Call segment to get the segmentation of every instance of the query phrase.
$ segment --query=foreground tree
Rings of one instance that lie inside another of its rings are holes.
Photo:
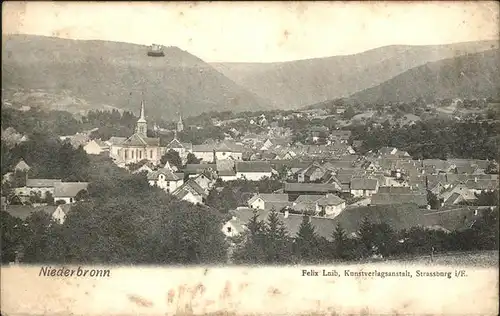
[[[332,246],[333,258],[341,260],[346,260],[350,258],[349,253],[349,240],[342,226],[338,223],[332,233]]]
[[[285,226],[279,217],[279,213],[274,209],[272,209],[265,224],[264,230],[265,236],[265,246],[266,262],[272,264],[283,263],[287,263],[292,260],[291,245],[289,238],[287,234]]]
[[[264,224],[263,222],[259,220],[259,216],[256,211],[246,225],[248,228],[240,239],[233,254],[234,263],[247,264],[265,264],[265,254],[264,249],[265,245]]]
[[[313,262],[318,260],[320,256],[319,255],[320,249],[318,249],[318,237],[313,226],[312,225],[308,216],[303,216],[301,224],[298,231],[297,236],[294,241],[294,251],[299,260],[303,262]]]

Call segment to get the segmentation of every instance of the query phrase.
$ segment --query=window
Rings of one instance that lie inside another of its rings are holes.
[[[126,149],[124,153],[124,158],[127,159],[128,159],[128,150]]]
[[[228,226],[227,228],[227,232],[230,233],[232,231],[231,227]]]
[[[142,159],[142,151],[139,151],[139,159]]]
[[[134,152],[132,149],[131,154],[131,158],[134,159]]]
[[[150,157],[152,160],[153,156],[153,150],[150,150]]]

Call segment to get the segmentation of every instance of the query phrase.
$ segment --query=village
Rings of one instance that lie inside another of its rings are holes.
[[[329,239],[335,226],[341,224],[351,236],[356,236],[358,223],[351,223],[353,214],[360,208],[393,207],[404,210],[407,206],[419,214],[401,215],[417,219],[411,225],[431,228],[447,232],[472,227],[484,210],[493,209],[496,202],[477,201],[498,191],[498,163],[493,160],[463,159],[413,159],[408,152],[392,147],[382,147],[362,155],[356,153],[361,141],[353,141],[351,130],[314,127],[307,129],[306,144],[292,144],[291,133],[281,128],[270,128],[267,133],[240,134],[237,138],[230,136],[218,141],[210,139],[199,145],[183,142],[176,136],[184,130],[183,121],[180,116],[172,133],[173,137],[165,146],[161,146],[160,137],[150,137],[145,105],[142,101],[134,133],[128,137],[112,137],[108,140],[92,139],[86,134],[81,133],[71,136],[60,136],[61,141],[83,149],[87,155],[108,158],[118,167],[134,175],[144,174],[149,186],[158,188],[179,200],[209,208],[227,201],[224,188],[231,183],[254,183],[273,181],[274,190],[238,192],[237,201],[225,209],[229,215],[218,229],[229,239],[241,236],[248,230],[248,222],[255,215],[264,222],[272,212],[277,212],[289,235],[293,237],[298,233],[303,219],[307,217],[319,236]],[[2,182],[8,182],[22,174],[26,185],[14,188],[10,196],[2,196],[2,209],[13,216],[23,220],[40,209],[58,223],[63,225],[74,204],[86,199],[89,182],[71,182],[54,179],[30,178],[30,165],[22,159],[3,178]],[[266,115],[249,119],[249,124],[266,125]],[[311,115],[305,112],[299,115]]]

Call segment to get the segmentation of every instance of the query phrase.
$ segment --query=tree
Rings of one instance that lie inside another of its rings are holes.
[[[259,214],[255,211],[253,215],[250,219],[246,226],[248,229],[244,232],[243,236],[239,241],[233,254],[233,258],[236,263],[259,264],[265,263],[265,248],[264,223],[259,220]]]
[[[272,264],[285,263],[290,261],[291,259],[290,245],[285,226],[279,217],[279,213],[274,209],[272,209],[265,224],[264,232],[265,236],[265,248],[266,262]]]
[[[169,151],[162,156],[160,161],[163,165],[168,161],[170,165],[175,166],[179,171],[182,167],[182,161],[180,157],[178,152],[172,149],[169,150]]]
[[[220,211],[221,212],[226,213],[230,210],[236,208],[238,205],[238,201],[232,189],[228,187],[223,187],[220,192],[213,188],[209,193],[206,199],[206,204],[211,207]]]
[[[311,223],[309,216],[303,216],[303,218],[299,230],[295,239],[295,252],[298,257],[301,261],[309,262],[313,262],[319,259],[318,238],[314,228]]]
[[[76,194],[75,199],[77,201],[82,201],[88,199],[90,196],[87,190],[83,189]]]
[[[30,193],[29,200],[31,204],[40,203],[42,203],[41,192],[39,191],[31,191]]]
[[[49,214],[43,211],[36,211],[29,216],[25,221],[28,233],[28,236],[24,239],[23,246],[23,254],[22,261],[26,263],[55,263],[62,257],[63,237],[54,235],[56,223]]]
[[[0,221],[1,229],[1,260],[2,264],[7,264],[11,262],[14,262],[17,256],[23,241],[27,235],[25,227],[21,219],[11,216],[8,212],[0,211],[2,220]]]
[[[377,250],[377,254],[379,254],[384,257],[388,257],[396,252],[396,240],[394,232],[390,225],[386,223],[380,223],[372,225],[373,237],[373,244]]]
[[[193,153],[188,153],[187,158],[186,164],[199,164],[201,160],[202,159],[198,159]]]
[[[349,258],[349,254],[348,253],[349,251],[348,238],[345,232],[345,231],[340,224],[339,222],[332,233],[332,238],[333,254],[334,258],[342,260],[345,260]]]
[[[359,230],[359,238],[360,244],[358,245],[362,248],[360,248],[360,252],[363,257],[367,257],[372,255],[374,246],[373,243],[373,236],[374,234],[373,229],[373,225],[368,218],[368,217],[365,216],[362,220]]]
[[[437,196],[431,191],[429,189],[427,192],[427,201],[429,206],[430,204],[431,208],[432,209],[438,209],[441,207],[441,203]]]
[[[54,198],[51,192],[46,192],[45,195],[45,203],[47,203],[49,205],[54,205]]]

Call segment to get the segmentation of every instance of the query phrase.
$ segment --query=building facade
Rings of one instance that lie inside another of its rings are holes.
[[[141,110],[140,117],[136,124],[135,133],[131,136],[125,139],[112,137],[110,140],[111,144],[111,153],[120,161],[125,164],[136,163],[143,160],[147,160],[155,164],[159,163],[167,148],[160,146],[160,138],[147,137],[147,122],[145,118],[145,114],[144,101],[141,104]]]

